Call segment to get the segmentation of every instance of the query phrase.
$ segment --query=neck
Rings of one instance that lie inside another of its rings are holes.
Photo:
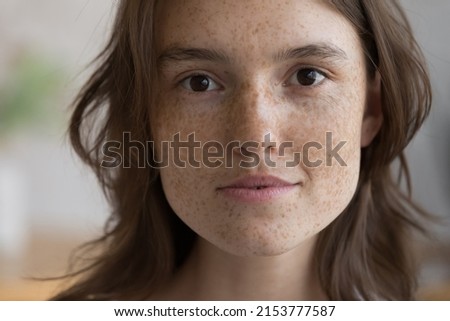
[[[208,242],[200,238],[197,242],[190,257],[178,272],[171,283],[161,296],[168,300],[323,300],[327,298],[321,290],[313,262],[313,251],[315,238],[304,242],[296,248],[280,255],[267,257],[240,257],[224,252]]]

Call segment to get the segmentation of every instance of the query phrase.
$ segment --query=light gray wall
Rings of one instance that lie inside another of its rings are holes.
[[[84,77],[76,77],[84,66],[98,51],[105,38],[112,16],[111,9],[115,6],[116,0],[89,1],[85,0],[0,0],[0,83],[7,81],[13,64],[20,53],[27,50],[50,58],[69,74],[63,85],[65,92],[54,111],[67,119],[67,105]],[[27,190],[17,198],[26,200],[23,210],[32,228],[44,229],[45,233],[62,233],[69,236],[83,230],[88,234],[92,232],[90,226],[99,226],[105,219],[108,209],[89,172],[76,161],[65,142],[62,123],[58,131],[27,132],[12,139],[4,140],[0,136],[0,162],[7,160],[19,173]],[[433,110],[423,129],[408,149],[415,197],[426,208],[432,212],[450,217],[450,15],[450,0],[402,0],[429,63],[434,90]],[[434,227],[436,234],[450,244],[450,229],[443,225]],[[13,244],[19,244],[19,237]]]
[[[432,0],[428,1],[418,0],[403,0],[402,2],[406,10],[419,42],[427,59],[433,86],[433,108],[429,118],[411,145],[408,149],[415,197],[425,208],[434,213],[450,218],[450,0]],[[434,229],[450,242],[450,226],[440,225]]]

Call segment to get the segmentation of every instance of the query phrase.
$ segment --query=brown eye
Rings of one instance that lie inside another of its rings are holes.
[[[301,69],[299,70],[290,78],[289,83],[292,84],[299,85],[307,87],[308,86],[312,86],[320,84],[326,77],[323,73],[315,69],[311,68],[304,68],[306,69]]]
[[[212,90],[218,89],[219,87],[216,82],[215,83],[212,79],[205,75],[194,75],[196,76],[191,76],[184,79],[181,84],[186,89],[190,91],[199,92],[204,92]]]

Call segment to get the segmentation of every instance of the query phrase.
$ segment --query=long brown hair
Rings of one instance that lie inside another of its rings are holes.
[[[112,214],[102,237],[88,244],[88,250],[99,246],[102,252],[70,275],[78,275],[77,282],[54,299],[145,299],[171,276],[189,254],[196,236],[174,213],[165,199],[157,169],[152,167],[140,168],[138,153],[121,153],[122,161],[132,166],[114,168],[101,168],[103,144],[107,141],[121,141],[124,132],[131,132],[135,140],[143,142],[151,140],[149,121],[149,105],[152,100],[152,81],[155,70],[155,59],[152,44],[155,0],[121,0],[110,40],[97,59],[98,66],[78,96],[69,127],[70,139],[75,150],[84,162],[93,169],[112,207]],[[383,121],[382,127],[372,144],[362,150],[361,168],[357,191],[345,211],[332,223],[320,233],[316,249],[317,266],[322,287],[330,299],[397,299],[406,300],[414,298],[416,273],[406,242],[412,228],[421,229],[420,218],[427,214],[412,202],[408,170],[403,151],[428,115],[431,103],[431,89],[422,54],[412,34],[412,30],[399,4],[392,0],[368,1],[329,0],[330,4],[351,22],[359,35],[366,55],[369,74],[373,76],[377,70],[381,76]],[[398,159],[398,173],[406,177],[407,193],[403,192],[398,179],[392,177],[391,166]]]

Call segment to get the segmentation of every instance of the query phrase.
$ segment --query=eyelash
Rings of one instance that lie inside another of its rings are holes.
[[[287,81],[282,83],[283,87],[287,87],[292,85],[288,83],[293,79],[298,83],[293,86],[299,86],[304,88],[320,86],[326,79],[329,79],[329,76],[324,72],[316,68],[312,67],[302,67],[296,69],[288,79]],[[198,73],[192,74],[182,79],[178,84],[186,90],[192,94],[199,94],[221,89],[222,87],[217,81],[213,80],[210,76],[205,73]],[[299,72],[303,72],[307,71],[308,74],[313,73],[319,76],[320,81],[319,79],[318,83],[315,83],[318,80],[314,80],[314,83],[308,85],[302,85],[298,79]],[[200,77],[200,81],[202,78],[207,81],[207,83],[201,84],[202,83],[196,84],[201,86],[208,87],[204,90],[196,90],[192,89],[192,80],[196,77]],[[214,88],[210,89],[211,84]]]

